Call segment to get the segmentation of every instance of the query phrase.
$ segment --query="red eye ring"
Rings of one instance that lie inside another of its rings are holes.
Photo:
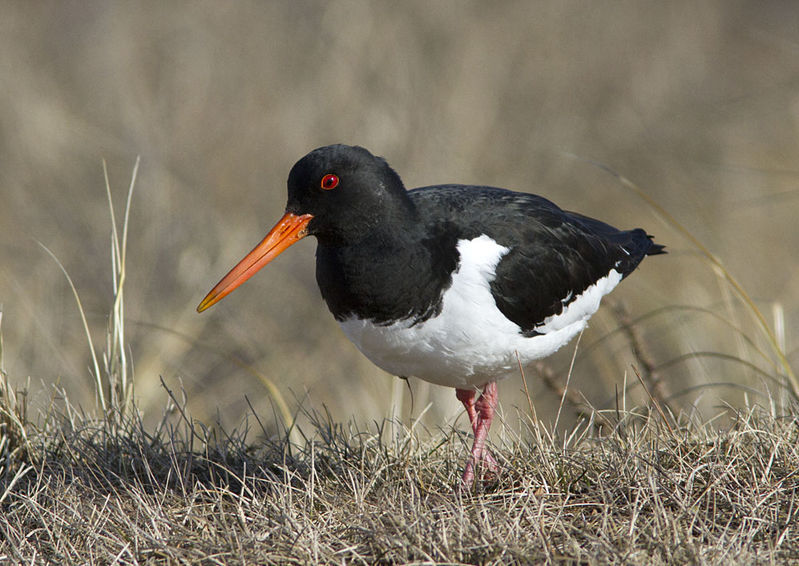
[[[334,174],[327,174],[322,177],[320,185],[323,190],[331,190],[337,187],[340,181],[339,177]]]

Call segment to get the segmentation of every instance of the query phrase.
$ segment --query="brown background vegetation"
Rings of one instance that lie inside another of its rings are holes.
[[[775,304],[782,308],[790,352],[799,320],[796,212],[799,145],[799,6],[790,2],[309,2],[110,3],[104,2],[4,3],[0,16],[0,297],[5,371],[16,381],[31,375],[35,403],[47,403],[56,382],[87,408],[94,402],[88,351],[77,310],[64,277],[37,242],[51,248],[71,274],[83,301],[99,348],[112,298],[110,225],[101,164],[106,159],[119,216],[135,158],[142,160],[133,200],[127,261],[126,319],[140,409],[157,417],[166,399],[158,378],[186,390],[195,418],[236,424],[247,409],[246,397],[267,421],[273,410],[262,383],[224,357],[233,354],[274,380],[292,406],[327,406],[335,419],[380,420],[398,406],[404,419],[411,414],[409,393],[363,358],[343,337],[319,296],[314,278],[313,242],[303,242],[210,312],[199,315],[193,310],[206,291],[259,239],[283,211],[287,170],[309,149],[334,142],[360,144],[387,158],[410,187],[441,182],[480,183],[539,193],[562,205],[623,227],[643,226],[669,247],[670,255],[650,259],[613,294],[635,317],[655,311],[638,326],[653,359],[660,365],[694,352],[719,352],[768,367],[730,327],[700,309],[716,311],[766,349],[749,316],[695,249],[638,197],[589,160],[604,164],[636,182],[724,261],[770,319]],[[743,384],[762,392],[768,384],[742,364],[701,355],[663,367],[660,373],[676,407],[698,404],[709,417],[720,403],[741,404]],[[572,382],[597,408],[614,406],[615,388],[634,383],[629,344],[618,332],[590,348],[619,325],[609,308],[601,310],[582,339]],[[434,402],[426,417],[437,426],[460,414],[452,391],[412,381],[414,416]],[[527,378],[540,416],[556,405],[557,396],[530,373]],[[519,378],[502,382],[505,411],[526,406]],[[574,348],[566,348],[548,363],[558,375],[565,375]]]

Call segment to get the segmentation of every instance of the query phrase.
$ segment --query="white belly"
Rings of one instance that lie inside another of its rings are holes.
[[[461,388],[481,386],[490,381],[505,377],[518,368],[517,354],[523,365],[553,353],[568,342],[585,327],[588,319],[598,309],[601,298],[615,287],[621,279],[621,274],[614,270],[586,290],[558,315],[548,317],[538,329],[541,335],[524,337],[519,326],[506,318],[497,308],[489,286],[494,277],[496,266],[509,249],[498,244],[486,235],[470,240],[460,240],[457,245],[460,261],[449,288],[445,291],[440,314],[414,326],[409,319],[389,325],[379,325],[352,317],[340,323],[344,332],[366,357],[386,371],[399,376],[414,376],[439,385]]]

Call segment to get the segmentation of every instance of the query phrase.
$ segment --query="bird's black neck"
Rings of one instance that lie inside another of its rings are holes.
[[[440,312],[442,293],[451,283],[451,275],[457,264],[456,238],[426,233],[417,221],[407,221],[398,226],[389,225],[376,227],[355,245],[330,245],[320,239],[316,255],[316,272],[318,284],[323,297],[336,319],[340,321],[353,316],[380,324],[400,320],[409,320],[413,323],[421,322]]]

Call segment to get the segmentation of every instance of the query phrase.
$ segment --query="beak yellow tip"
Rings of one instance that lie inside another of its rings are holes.
[[[201,313],[211,306],[210,302],[207,297],[197,306],[196,311],[199,313]]]

